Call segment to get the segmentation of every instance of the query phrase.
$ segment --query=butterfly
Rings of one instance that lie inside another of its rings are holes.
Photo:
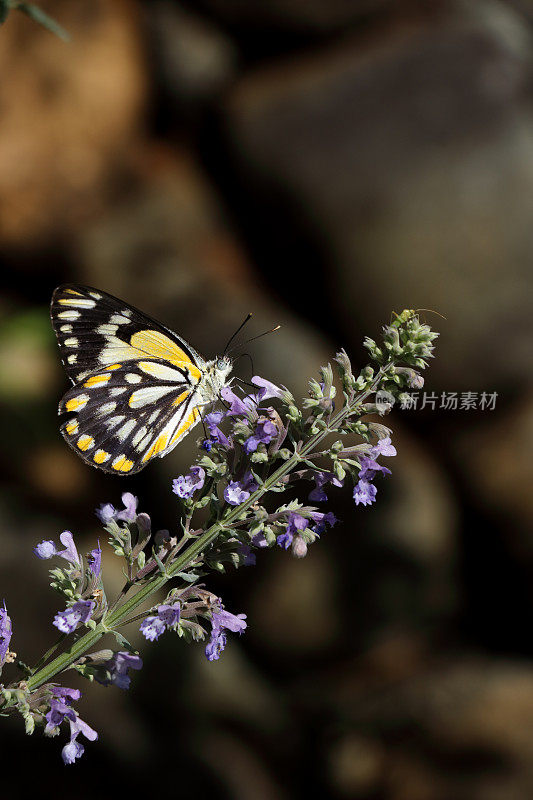
[[[201,418],[200,408],[214,402],[227,383],[234,362],[226,355],[207,362],[181,337],[132,306],[102,291],[74,284],[63,284],[54,291],[51,303],[51,320],[58,341],[64,367],[73,384],[59,403],[59,413],[68,415],[60,430],[68,445],[87,463],[108,473],[121,475],[137,473],[155,458],[165,456],[185,437]]]

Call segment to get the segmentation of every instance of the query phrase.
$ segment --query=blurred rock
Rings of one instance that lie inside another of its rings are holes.
[[[138,136],[145,95],[144,55],[141,44],[137,4],[126,0],[110,4],[102,0],[80,0],[75,3],[64,0],[50,0],[40,4],[65,27],[71,36],[71,42],[66,44],[20,13],[11,12],[0,37],[0,71],[10,79],[2,81],[0,89],[3,123],[0,133],[0,172],[2,176],[0,226],[0,244],[30,248],[46,241],[58,233],[69,234],[100,208],[124,149]]]
[[[363,798],[369,796],[379,782],[383,767],[384,752],[380,743],[368,737],[347,734],[334,743],[330,752],[330,779],[333,788],[339,795],[355,798]]]
[[[224,788],[227,796],[235,800],[284,800],[290,797],[283,785],[278,782],[260,754],[256,754],[249,748],[248,743],[230,734],[224,729],[213,729],[196,742],[196,751],[209,769],[213,771]]]
[[[166,100],[171,102],[173,108],[186,112],[197,110],[224,88],[235,74],[237,55],[232,41],[218,28],[204,18],[185,9],[178,3],[160,0],[151,2],[147,19],[153,40],[152,50],[159,86]]]
[[[258,643],[264,649],[298,655],[324,652],[340,637],[342,630],[342,617],[336,592],[337,586],[336,567],[321,541],[310,548],[306,557],[302,559],[295,559],[290,552],[269,551],[258,552],[257,559],[267,561],[261,572],[261,578],[252,589],[250,616],[255,622],[249,636],[258,638]]]
[[[301,273],[283,258],[286,216],[292,221],[297,214],[323,255],[324,274],[315,276],[315,285],[325,286],[347,335],[373,331],[377,319],[387,319],[391,310],[407,307],[436,309],[447,316],[438,358],[432,371],[432,385],[455,389],[494,389],[510,382],[521,384],[533,326],[530,312],[533,196],[533,120],[531,114],[531,35],[526,22],[506,5],[482,2],[475,4],[447,3],[448,13],[434,19],[412,18],[368,36],[360,35],[335,46],[259,70],[241,80],[227,105],[227,132],[235,163],[239,165],[244,195],[256,200],[260,186],[268,216],[265,227],[274,233],[280,255],[278,269],[296,288]]]
[[[327,711],[329,719],[322,722],[327,730],[341,725],[344,732],[335,739],[330,756],[331,782],[341,794],[349,784],[354,786],[352,796],[382,796],[390,800],[488,800],[527,799],[533,791],[531,722],[533,713],[533,672],[530,664],[458,654],[440,661],[436,658],[412,663],[410,674],[401,677],[377,671],[375,658],[361,660],[334,680],[328,675],[327,690],[334,695],[326,698],[321,691],[325,687],[316,674],[307,677],[315,703]],[[357,758],[367,765],[365,794],[357,794]],[[356,761],[353,774],[343,766],[345,751],[351,751]]]
[[[276,0],[275,0],[202,0],[202,4],[227,24],[246,29],[308,33],[328,32],[361,21],[365,21],[369,16],[401,6],[403,11],[409,13],[410,9],[419,5],[409,0],[404,0],[399,4],[393,0]]]
[[[533,540],[531,533],[533,522],[533,496],[531,490],[533,482],[533,462],[531,456],[533,449],[533,396],[529,394],[513,403],[497,414],[492,413],[478,416],[463,433],[454,448],[458,467],[467,485],[473,489],[478,503],[487,511],[506,514],[515,522],[506,528],[510,541],[529,557],[533,556]]]

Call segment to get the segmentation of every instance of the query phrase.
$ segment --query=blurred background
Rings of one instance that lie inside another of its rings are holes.
[[[380,482],[377,506],[355,508],[349,488],[335,494],[330,506],[343,521],[298,561],[282,550],[259,553],[257,566],[215,577],[209,582],[231,611],[248,613],[249,630],[233,639],[219,662],[207,663],[201,645],[187,647],[168,634],[157,645],[143,642],[144,670],[134,675],[130,692],[94,686],[67,674],[65,683],[82,688],[81,714],[101,735],[75,767],[62,766],[59,741],[24,736],[20,717],[1,721],[3,787],[11,778],[16,789],[31,764],[31,783],[58,798],[159,790],[213,800],[273,800],[314,796],[381,800],[529,800],[533,795],[533,566],[532,500],[533,392],[531,385],[533,214],[533,6],[530,2],[367,0],[51,0],[41,3],[72,35],[67,45],[15,11],[0,30],[0,262],[4,278],[0,307],[0,462],[0,598],[6,598],[15,629],[12,646],[27,662],[34,663],[55,637],[51,622],[59,601],[47,587],[47,565],[32,557],[32,546],[69,528],[87,552],[102,535],[93,508],[132,490],[157,528],[173,528],[177,508],[169,484],[195,457],[195,435],[137,477],[118,479],[90,470],[66,447],[58,432],[56,404],[67,385],[49,323],[48,306],[53,287],[65,281],[86,283],[122,297],[179,332],[209,358],[217,353],[248,311],[254,311],[249,336],[281,322],[281,332],[250,344],[256,372],[305,395],[307,379],[343,345],[361,367],[366,361],[360,342],[405,307],[435,309],[447,317],[425,316],[442,335],[425,386],[439,398],[434,409],[395,411],[389,418],[398,452],[390,479]],[[449,410],[439,407],[442,392],[497,393],[495,409]],[[109,585],[120,586],[119,564],[105,558]]]

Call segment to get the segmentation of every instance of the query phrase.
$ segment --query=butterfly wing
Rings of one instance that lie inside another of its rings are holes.
[[[135,308],[102,291],[73,284],[66,284],[57,288],[52,296],[51,317],[65,368],[74,386],[64,395],[58,411],[70,415],[60,430],[67,442],[85,462],[113,474],[131,474],[139,471],[151,460],[169,453],[200,419],[201,398],[197,390],[204,374],[204,359],[176,334]]]
[[[205,363],[202,357],[186,342],[173,332],[134,307],[100,290],[73,284],[64,284],[54,291],[51,304],[51,321],[57,337],[63,364],[71,381],[77,383],[94,371],[100,368],[144,358],[162,359],[189,368],[193,377],[198,381]]]
[[[108,367],[92,372],[65,394],[60,403],[59,412],[69,414],[60,431],[66,441],[86,463],[113,474],[136,473],[155,457],[162,457],[172,450],[200,419],[201,399],[185,370],[171,366],[161,360],[139,360],[115,369]]]

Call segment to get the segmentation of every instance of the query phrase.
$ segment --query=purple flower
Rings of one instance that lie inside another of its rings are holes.
[[[0,668],[5,663],[12,635],[12,621],[8,615],[4,600],[4,609],[0,608]]]
[[[397,454],[396,448],[392,445],[390,437],[387,437],[380,439],[372,449],[371,453],[375,458],[377,455],[390,456],[396,456]]]
[[[285,531],[277,537],[277,544],[287,550],[292,543],[294,536],[300,531],[305,530],[309,524],[309,520],[302,516],[294,512],[290,512],[287,518],[287,526]]]
[[[353,496],[356,504],[357,505],[361,504],[366,506],[372,504],[375,500],[377,492],[375,485],[361,478],[354,488]]]
[[[242,633],[247,626],[245,614],[234,615],[226,611],[220,606],[219,610],[213,610],[211,620],[212,630],[210,639],[205,649],[206,655],[209,661],[218,660],[226,644],[226,636],[224,628],[234,632]]]
[[[231,481],[226,487],[224,491],[224,496],[227,502],[231,505],[239,505],[249,498],[251,493],[255,491],[258,487],[250,470],[248,470],[240,481]]]
[[[259,390],[256,395],[258,403],[270,398],[282,398],[288,391],[284,388],[280,388],[269,381],[258,376],[254,376],[251,380],[253,384],[259,387]]]
[[[213,445],[217,443],[217,441],[214,437],[210,437],[210,438],[204,440],[201,444],[202,449],[207,450],[205,451],[210,452],[213,446]]]
[[[147,640],[152,641],[157,640],[162,633],[169,629],[176,629],[180,619],[181,608],[179,601],[171,605],[160,605],[157,609],[157,615],[152,615],[146,618],[141,624],[140,629]]]
[[[205,470],[201,467],[197,466],[193,466],[186,475],[180,476],[173,480],[172,489],[173,492],[183,499],[190,499],[195,491],[200,489],[203,487],[205,479]]]
[[[391,471],[377,463],[376,459],[379,455],[388,456],[395,456],[397,452],[395,447],[391,443],[390,437],[386,437],[379,440],[376,445],[370,449],[367,456],[361,457],[360,461],[359,480],[354,489],[353,495],[356,505],[370,505],[374,503],[377,495],[377,487],[371,482],[378,471],[384,474],[391,474]]]
[[[275,424],[271,420],[266,417],[260,417],[256,425],[254,433],[244,442],[244,449],[248,454],[257,450],[259,443],[269,444],[278,434],[278,430]]]
[[[385,474],[391,474],[391,471],[377,463],[374,459],[364,456],[360,460],[360,465],[359,477],[362,479],[372,480],[377,472],[381,472]]]
[[[80,558],[73,539],[71,531],[63,531],[60,536],[60,540],[66,549],[58,550],[56,544],[51,540],[45,540],[38,544],[34,549],[34,553],[41,559],[48,559],[57,555],[62,557],[71,563],[81,567]]]
[[[80,691],[62,687],[52,687],[51,691],[52,695],[46,719],[45,735],[55,735],[63,721],[68,720],[70,727],[70,741],[63,747],[62,757],[65,764],[70,764],[83,755],[84,747],[76,739],[81,733],[90,741],[96,740],[99,736],[90,726],[81,719],[71,704],[73,700],[78,700],[81,695]]]
[[[256,564],[256,557],[249,545],[243,544],[238,548],[239,555],[240,553],[243,557],[243,562],[244,566],[251,566]]]
[[[130,686],[131,680],[127,670],[131,669],[140,670],[143,665],[142,659],[138,656],[125,651],[114,652],[112,659],[104,664],[110,674],[109,678],[97,680],[103,685],[115,685],[119,688],[127,690]]]
[[[151,616],[147,617],[140,625],[140,631],[148,641],[157,641],[161,634],[165,632],[166,628],[164,621],[157,616]]]
[[[96,510],[96,514],[102,523],[106,525],[113,521],[121,520],[127,522],[135,522],[137,515],[137,510],[138,498],[128,492],[122,494],[122,501],[124,505],[124,509],[120,511],[116,509],[110,504],[103,504]]]
[[[95,578],[99,577],[101,572],[102,554],[99,541],[97,547],[90,552],[89,557],[89,567]]]
[[[247,416],[250,412],[255,410],[255,406],[256,404],[253,396],[249,395],[243,398],[240,397],[233,392],[230,387],[227,386],[222,388],[221,393],[222,398],[228,403],[230,404],[230,408],[226,411],[226,416]]]
[[[218,443],[227,449],[230,445],[230,442],[223,432],[218,427],[222,420],[226,415],[224,411],[210,412],[205,418],[204,421],[208,428],[209,429],[210,437],[209,441],[213,443]]]
[[[167,629],[176,627],[180,619],[181,607],[179,602],[176,602],[171,605],[162,605],[158,607],[158,616],[164,623]]]
[[[84,624],[88,622],[96,604],[92,601],[78,601],[64,611],[58,613],[55,617],[53,623],[62,633],[72,633],[80,623]]]
[[[328,483],[338,487],[343,487],[343,481],[339,480],[332,472],[316,472],[314,475],[315,485],[315,489],[312,490],[308,496],[308,499],[314,502],[320,502],[327,501],[327,495],[323,488]]]
[[[336,524],[338,520],[332,512],[325,513],[314,511],[316,512],[310,512],[310,517],[316,524],[313,532],[320,536],[326,530],[328,526],[332,527]]]
[[[34,548],[34,552],[37,557],[41,559],[48,559],[54,556],[58,553],[55,543],[51,540],[43,540]]]

